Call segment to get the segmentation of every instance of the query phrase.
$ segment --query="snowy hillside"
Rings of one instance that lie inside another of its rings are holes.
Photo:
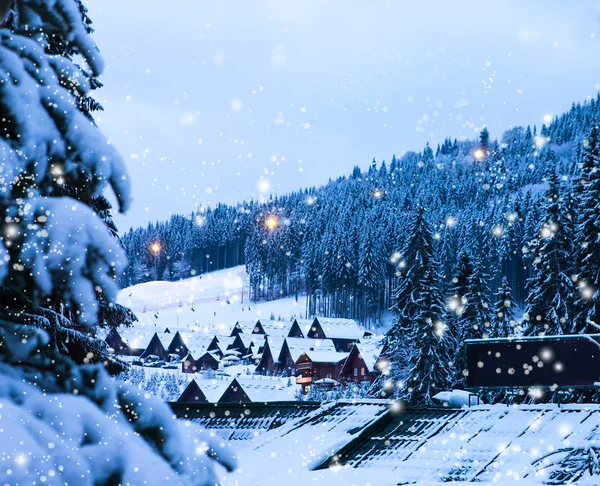
[[[305,318],[306,298],[301,296],[297,301],[293,298],[287,298],[274,301],[255,304],[248,301],[247,274],[243,265],[175,282],[161,281],[148,282],[123,289],[119,293],[117,301],[131,309],[139,319],[136,327],[154,328],[162,330],[166,327],[192,329],[212,335],[216,332],[224,332],[229,329],[238,321],[245,321],[274,318],[289,321],[294,317]]]

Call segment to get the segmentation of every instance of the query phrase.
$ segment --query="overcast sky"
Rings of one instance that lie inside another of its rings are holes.
[[[134,184],[134,206],[126,216],[116,217],[121,230],[180,213],[190,213],[197,205],[239,201],[326,183],[328,178],[350,173],[354,164],[366,168],[374,156],[380,161],[410,150],[421,150],[427,141],[434,146],[445,137],[474,138],[485,124],[495,138],[512,125],[542,124],[545,116],[562,112],[600,90],[599,6],[596,1],[508,0],[489,2],[481,0],[418,0],[172,0],[160,3],[152,0],[86,0],[108,68],[97,96],[107,110],[97,117],[101,127],[126,158]]]

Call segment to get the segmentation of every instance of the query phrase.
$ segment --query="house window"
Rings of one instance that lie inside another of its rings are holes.
[[[332,377],[331,373],[327,373],[327,378],[331,378]]]
[[[365,369],[363,366],[361,369],[361,375],[364,376],[365,374]]]
[[[354,368],[354,377],[358,377],[358,368]]]

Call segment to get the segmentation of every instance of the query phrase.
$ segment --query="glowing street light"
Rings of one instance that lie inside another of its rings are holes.
[[[160,244],[158,242],[154,242],[150,247],[151,251],[156,255],[160,252],[161,248]]]
[[[381,198],[382,194],[382,192],[378,189],[376,189],[373,195],[374,195],[374,197],[378,199]]]
[[[483,149],[479,148],[474,151],[473,155],[476,160],[481,160],[485,157],[485,153]]]
[[[278,219],[274,216],[270,216],[266,219],[265,224],[267,229],[271,231],[277,228],[279,223]]]

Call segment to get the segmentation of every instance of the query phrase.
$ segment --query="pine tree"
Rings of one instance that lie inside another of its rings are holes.
[[[532,252],[534,256],[534,275],[528,282],[529,293],[527,299],[526,314],[529,321],[525,332],[529,335],[556,335],[563,334],[569,330],[573,316],[575,291],[571,277],[572,271],[572,248],[571,244],[572,236],[567,232],[568,224],[561,203],[558,176],[553,172],[549,177],[549,189],[545,192],[544,218],[537,237],[532,243]]]
[[[414,355],[411,360],[407,383],[411,403],[419,404],[432,404],[431,398],[438,392],[449,387],[450,380],[449,376],[450,348],[452,340],[446,335],[447,327],[444,321],[445,313],[442,293],[439,289],[439,278],[435,262],[429,262],[421,283],[421,289],[416,301],[416,311],[412,318],[414,325],[412,340],[414,348]]]
[[[514,314],[516,306],[512,296],[512,291],[509,285],[506,277],[503,277],[500,287],[495,295],[496,299],[493,310],[492,324],[490,329],[489,336],[493,338],[502,338],[514,336],[515,330],[514,328],[516,323]]]
[[[112,188],[120,210],[128,209],[130,201],[129,181],[124,162],[82,110],[80,100],[89,94],[92,83],[80,67],[63,55],[49,56],[52,39],[64,39],[68,45],[64,51],[81,54],[93,78],[103,71],[103,62],[82,18],[82,4],[73,0],[16,0],[10,22],[0,28],[0,116],[3,185],[0,200],[0,280],[2,284],[0,306],[0,368],[3,417],[18,407],[20,420],[14,422],[22,444],[37,444],[44,462],[29,464],[30,471],[55,470],[57,482],[73,484],[115,484],[129,481],[139,452],[153,458],[156,473],[196,484],[215,484],[208,460],[188,461],[187,441],[167,406],[157,400],[147,399],[133,387],[115,383],[105,370],[110,360],[105,343],[91,338],[103,302],[113,302],[117,291],[115,280],[125,262],[125,254],[94,206],[94,198],[101,196],[105,188]],[[101,467],[93,459],[109,434],[123,446],[116,449],[106,448]],[[10,440],[0,444],[2,457],[12,457],[18,450]],[[49,447],[42,438],[59,434],[64,440]],[[19,483],[31,483],[31,476],[19,480],[18,473],[12,478]],[[37,432],[22,424],[36,424]]]
[[[600,200],[600,130],[596,125],[588,137],[584,140],[581,165],[581,182],[579,207],[580,215],[580,223],[577,229],[577,241],[580,246],[577,257],[580,268],[578,284],[580,292],[580,298],[578,302],[578,309],[581,316],[578,320],[581,324],[577,332],[600,332],[600,212],[598,208],[598,202]]]

